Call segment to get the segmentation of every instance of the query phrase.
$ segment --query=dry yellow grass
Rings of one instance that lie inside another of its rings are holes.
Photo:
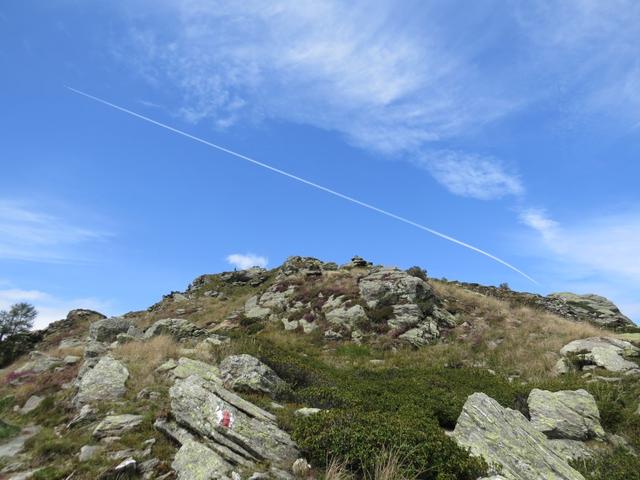
[[[157,336],[147,341],[131,342],[116,347],[112,352],[115,357],[122,360],[126,363],[130,373],[132,382],[141,387],[147,386],[154,383],[154,379],[153,374],[155,369],[170,358],[177,358],[179,355],[179,346],[171,336]]]
[[[448,342],[422,349],[423,355],[432,359],[442,358],[449,362],[464,362],[482,364],[500,371],[518,373],[527,378],[544,377],[550,375],[559,355],[559,350],[566,344],[575,339],[602,335],[615,336],[612,332],[601,329],[589,323],[572,321],[534,308],[512,305],[508,302],[486,296],[467,290],[460,286],[438,282],[432,282],[437,294],[456,306],[461,312],[462,325],[458,326],[448,337]]]

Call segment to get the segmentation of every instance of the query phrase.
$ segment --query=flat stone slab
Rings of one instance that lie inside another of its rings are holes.
[[[38,433],[42,428],[38,426],[30,426],[22,429],[19,434],[8,441],[0,445],[0,459],[6,458],[11,459],[23,450],[26,441]]]

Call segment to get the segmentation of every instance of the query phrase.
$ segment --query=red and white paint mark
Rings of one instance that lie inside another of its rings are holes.
[[[226,428],[232,428],[235,421],[235,418],[233,414],[230,410],[223,408],[219,408],[216,412],[217,422],[218,426]]]

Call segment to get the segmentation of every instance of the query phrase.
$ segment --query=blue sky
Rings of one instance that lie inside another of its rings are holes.
[[[308,255],[342,263],[356,253],[377,263],[402,266],[423,265],[432,276],[491,284],[506,282],[516,289],[546,293],[557,291],[593,292],[611,297],[632,319],[640,320],[640,5],[632,1],[450,2],[162,1],[60,1],[10,0],[0,3],[0,160],[3,174],[0,195],[0,309],[18,300],[32,301],[41,310],[40,325],[63,316],[70,308],[87,307],[114,314],[147,307],[169,291],[182,289],[197,275],[254,263],[276,266],[291,254]],[[442,232],[496,255],[538,280],[537,285],[495,261],[420,230],[234,158],[70,92],[66,84]]]

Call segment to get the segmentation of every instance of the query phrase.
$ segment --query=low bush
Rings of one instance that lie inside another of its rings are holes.
[[[592,459],[574,462],[572,466],[582,473],[586,480],[640,480],[640,457],[633,455],[622,449],[617,449],[614,452],[600,455]]]
[[[471,457],[442,432],[438,425],[421,412],[416,411],[413,415],[355,409],[341,409],[325,412],[301,420],[294,429],[293,436],[300,446],[309,455],[311,462],[322,466],[328,457],[338,457],[344,460],[352,470],[361,473],[376,470],[378,456],[382,451],[393,449],[402,453],[406,461],[401,467],[403,475],[428,480],[445,479],[474,480],[486,473],[486,466],[482,460]]]
[[[20,428],[6,423],[1,420],[0,421],[0,440],[4,439],[9,438],[17,434],[20,430]]]

